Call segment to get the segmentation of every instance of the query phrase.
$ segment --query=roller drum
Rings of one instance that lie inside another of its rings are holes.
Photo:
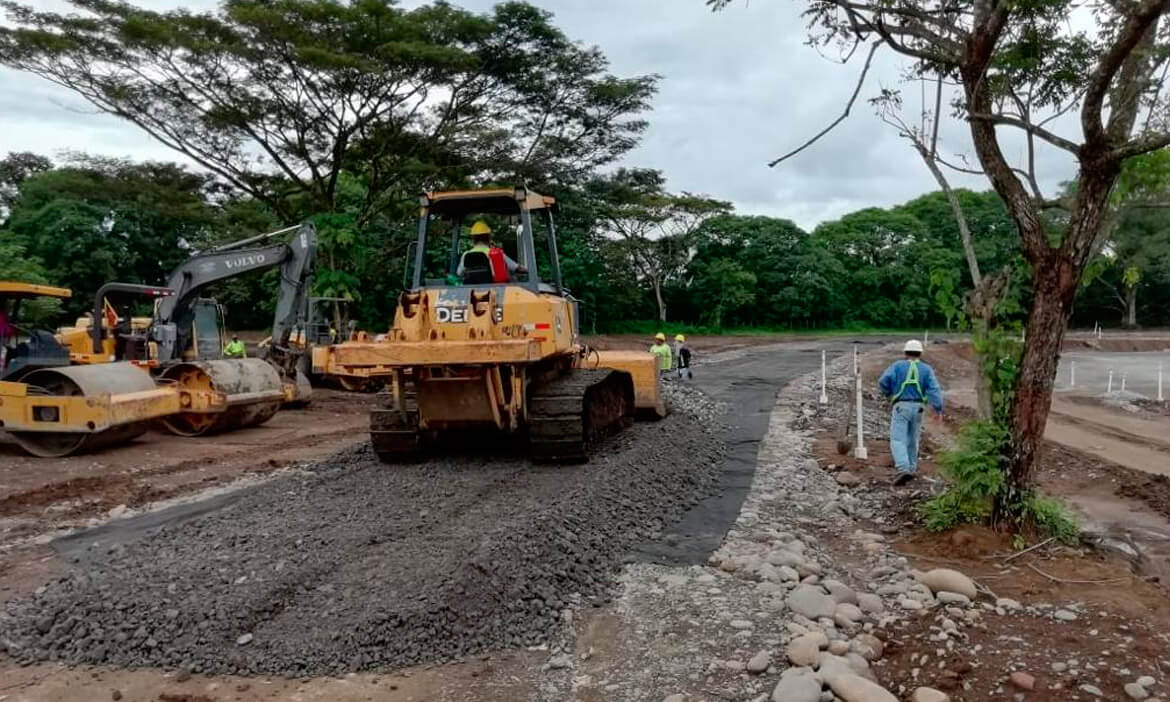
[[[188,412],[163,418],[162,422],[172,433],[183,436],[198,436],[227,431],[258,425],[267,421],[279,410],[283,397],[283,385],[278,372],[272,365],[262,359],[231,359],[223,360],[181,363],[167,368],[161,376],[184,389],[219,392],[226,396],[228,406],[223,412],[207,413]]]
[[[156,385],[147,372],[129,363],[111,363],[85,366],[67,366],[32,370],[16,380],[35,388],[41,394],[57,396],[95,396],[105,394],[113,395],[153,390]],[[11,432],[13,437],[19,445],[31,454],[40,457],[60,457],[128,442],[144,433],[150,424],[147,420],[117,426],[98,432]]]

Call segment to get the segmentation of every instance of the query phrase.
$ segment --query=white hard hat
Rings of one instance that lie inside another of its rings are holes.
[[[910,352],[923,353],[923,344],[918,339],[911,339],[904,344],[904,352]]]

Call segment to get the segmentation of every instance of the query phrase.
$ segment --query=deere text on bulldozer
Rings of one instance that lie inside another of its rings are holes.
[[[635,411],[659,417],[665,413],[653,357],[644,352],[601,352],[587,348],[579,339],[578,304],[563,286],[553,220],[554,199],[521,188],[424,193],[409,286],[400,296],[392,329],[383,342],[338,344],[314,349],[313,372],[388,380],[388,389],[371,415],[371,440],[376,453],[385,461],[417,460],[428,444],[448,432],[490,428],[510,433],[526,432],[532,458],[545,461],[578,461],[586,459],[591,443],[629,422]],[[489,220],[516,230],[516,261],[511,260],[491,244]],[[537,249],[536,232],[540,230],[547,248]],[[476,244],[464,253],[469,228]]]

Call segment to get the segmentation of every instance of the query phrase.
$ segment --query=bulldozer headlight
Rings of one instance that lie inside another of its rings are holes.
[[[494,323],[498,324],[502,322],[503,318],[503,309],[501,305],[494,305],[492,312],[492,319]]]

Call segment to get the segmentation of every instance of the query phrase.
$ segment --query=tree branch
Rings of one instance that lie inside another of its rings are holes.
[[[818,141],[848,117],[861,89],[869,70],[875,53],[881,42],[874,42],[871,46],[861,73],[853,91],[842,113],[831,123],[811,138],[795,149],[772,161],[767,165],[771,168],[796,155]]]
[[[1125,21],[1116,39],[1102,57],[1089,79],[1081,112],[1081,122],[1086,144],[1102,144],[1107,138],[1102,116],[1104,101],[1115,76],[1147,33],[1150,26],[1170,8],[1170,0],[1145,0],[1139,5],[1123,13]]]
[[[1109,157],[1121,160],[1153,151],[1170,146],[1170,133],[1160,133],[1129,141],[1120,147],[1113,150],[1109,153]]]
[[[1080,154],[1080,146],[1074,142],[1027,121],[1023,119],[1002,114],[994,114],[983,112],[970,112],[967,117],[973,121],[985,121],[995,125],[1004,125],[1016,127],[1028,133],[1037,136],[1052,145],[1076,155]]]

